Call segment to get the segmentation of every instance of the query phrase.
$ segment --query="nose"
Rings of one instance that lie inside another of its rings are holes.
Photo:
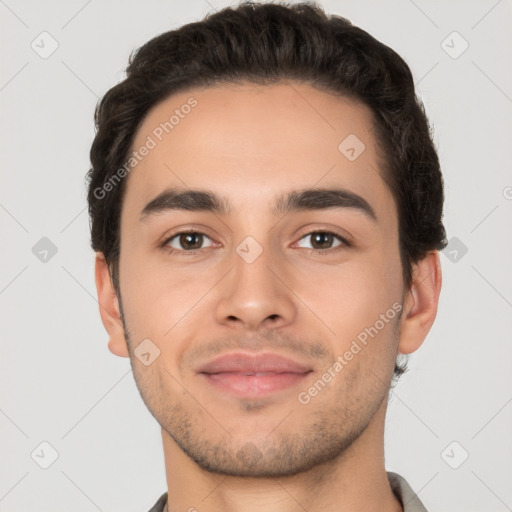
[[[271,250],[264,249],[258,257],[252,261],[244,257],[242,252],[233,254],[233,269],[223,282],[216,308],[216,318],[218,322],[233,328],[255,331],[262,329],[276,329],[293,323],[297,314],[297,306],[295,302],[293,292],[286,283],[286,273],[282,267],[283,259],[272,255]]]

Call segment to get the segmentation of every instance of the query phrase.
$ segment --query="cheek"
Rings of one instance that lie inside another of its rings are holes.
[[[205,315],[201,309],[204,305],[200,299],[208,293],[218,280],[218,271],[197,268],[193,273],[184,271],[178,267],[172,268],[163,261],[154,262],[141,252],[134,250],[130,253],[130,257],[126,256],[130,251],[126,250],[121,259],[120,276],[123,307],[128,325],[131,331],[141,338],[147,337],[163,343],[173,337],[192,320],[197,318],[198,313]]]
[[[156,336],[161,336],[163,327],[154,320],[160,318],[165,307],[166,295],[161,293],[165,290],[172,292],[176,287],[171,287],[143,253],[131,244],[126,244],[121,247],[120,268],[120,278],[123,307],[129,328],[139,336],[149,337]],[[166,315],[172,315],[171,309]],[[172,321],[172,317],[168,319]]]
[[[323,314],[339,325],[356,324],[373,322],[397,301],[401,299],[401,269],[396,262],[383,259],[381,255],[374,258],[369,255],[362,258],[353,260],[338,267],[333,267],[323,274],[319,273],[313,278],[308,278],[308,283],[303,289],[304,297],[317,305],[319,315]]]
[[[336,344],[336,352],[345,351],[353,340],[359,338],[362,342],[375,339],[383,340],[379,345],[386,349],[394,338],[394,327],[401,307],[402,287],[401,269],[398,250],[391,245],[383,250],[375,249],[344,263],[343,265],[330,267],[323,275],[318,274],[313,278],[309,277],[307,283],[298,294],[310,308],[329,328]]]

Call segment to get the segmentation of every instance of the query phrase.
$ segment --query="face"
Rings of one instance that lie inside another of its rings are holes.
[[[273,476],[295,474],[338,456],[359,437],[385,403],[397,353],[403,288],[398,239],[398,222],[395,202],[381,175],[371,111],[364,105],[296,83],[269,86],[235,85],[191,90],[171,96],[151,110],[137,131],[132,149],[149,148],[128,176],[121,219],[120,285],[125,332],[136,383],[146,405],[162,427],[165,436],[205,470],[232,475]]]

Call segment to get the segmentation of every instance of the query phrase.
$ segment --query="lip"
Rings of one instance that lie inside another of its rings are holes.
[[[261,354],[231,353],[216,358],[199,367],[198,374],[202,377],[211,385],[221,391],[238,396],[257,398],[286,389],[299,383],[314,369],[309,366],[278,355],[269,353]]]
[[[199,367],[198,373],[207,373],[212,374],[216,373],[231,372],[266,373],[303,373],[311,371],[312,368],[304,364],[299,363],[280,355],[271,353],[253,354],[239,352],[222,355],[216,358]]]

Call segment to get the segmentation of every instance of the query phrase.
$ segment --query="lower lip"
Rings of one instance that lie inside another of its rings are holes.
[[[208,374],[204,373],[202,374],[210,384],[224,392],[228,392],[237,396],[252,397],[256,398],[289,388],[303,381],[310,372],[302,373],[271,373],[260,375],[244,375],[240,373],[232,372],[222,372],[224,373]]]

